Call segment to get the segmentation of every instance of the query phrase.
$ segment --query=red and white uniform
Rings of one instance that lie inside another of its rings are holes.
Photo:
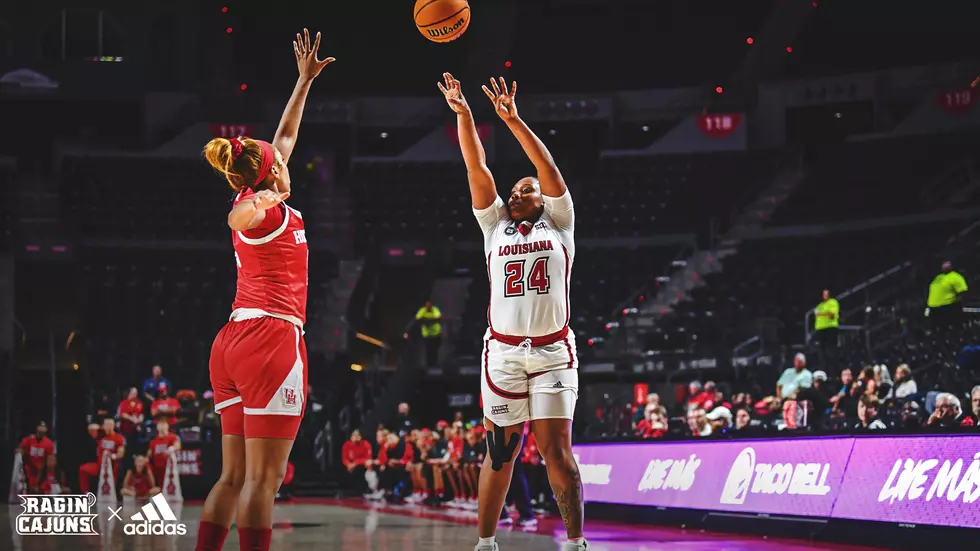
[[[151,469],[158,484],[163,484],[166,468],[170,455],[170,448],[175,446],[180,441],[175,433],[169,433],[165,436],[159,435],[150,441],[148,454],[149,458],[149,468]]]
[[[156,482],[155,480],[151,482],[151,473],[149,468],[144,468],[140,473],[134,468],[129,471],[129,488],[133,490],[135,497],[140,498],[145,497],[149,497],[149,493],[153,486],[152,482]]]
[[[561,198],[544,197],[544,214],[533,224],[516,225],[509,217],[506,206],[500,197],[489,208],[473,211],[484,234],[491,293],[488,314],[489,327],[484,339],[482,390],[484,414],[498,426],[507,426],[538,418],[571,418],[578,387],[577,361],[574,334],[569,328],[570,310],[569,296],[571,271],[575,255],[574,232],[574,210],[571,195],[567,192]]]
[[[29,487],[34,488],[38,486],[41,473],[46,464],[46,460],[49,455],[54,455],[54,445],[52,441],[45,436],[39,440],[34,436],[28,436],[21,441],[20,446],[23,455],[25,474],[27,478]]]
[[[223,433],[259,438],[295,438],[304,410],[307,375],[306,349],[302,329],[306,319],[309,253],[302,214],[282,203],[266,211],[264,221],[254,229],[233,233],[233,242],[238,270],[237,291],[229,323],[217,335],[212,348],[210,362],[211,381],[215,396],[215,409],[221,416]],[[234,202],[251,200],[254,191],[243,189]]]

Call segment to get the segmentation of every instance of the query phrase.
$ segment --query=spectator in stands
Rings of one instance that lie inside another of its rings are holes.
[[[888,427],[878,418],[879,402],[877,396],[870,394],[863,394],[858,404],[857,409],[858,423],[854,428],[858,430],[883,430]]]
[[[659,438],[665,436],[667,432],[667,419],[666,414],[662,407],[655,404],[648,403],[644,410],[645,414],[645,418],[638,423],[635,429],[635,434],[640,437],[645,439],[650,438]]]
[[[873,368],[874,377],[877,395],[880,399],[884,399],[890,395],[894,387],[894,383],[887,366],[883,364],[877,364]]]
[[[151,414],[154,419],[158,419],[162,416],[167,418],[171,427],[177,424],[177,414],[180,409],[180,405],[177,399],[169,396],[167,383],[162,383],[159,385],[157,397],[151,404]]]
[[[118,479],[118,472],[119,464],[125,453],[125,439],[115,431],[115,420],[111,418],[105,418],[102,425],[102,432],[96,443],[96,462],[82,464],[79,469],[79,486],[82,494],[88,493],[90,489],[90,477],[99,477],[101,465],[107,455],[111,459],[114,479]]]
[[[952,264],[949,260],[942,264],[941,273],[934,278],[930,284],[927,301],[928,315],[932,321],[933,327],[947,327],[956,323],[961,318],[962,310],[960,303],[961,297],[968,289],[966,281],[962,275],[952,269]]]
[[[711,434],[718,435],[725,433],[733,426],[733,416],[731,410],[724,406],[719,406],[706,414],[705,418],[710,423],[711,429]]]
[[[170,386],[170,381],[163,377],[162,372],[162,367],[159,365],[154,365],[152,369],[152,376],[143,382],[142,388],[145,400],[151,403],[156,399],[161,385],[165,385],[169,390]]]
[[[698,398],[702,393],[702,385],[700,381],[694,380],[689,383],[688,388],[687,398],[685,402],[685,406],[687,410],[699,406],[699,401],[704,398]]]
[[[826,387],[828,378],[827,373],[822,370],[818,370],[813,373],[812,388],[800,390],[799,399],[809,401],[811,405],[810,411],[811,425],[818,426],[830,408],[831,402],[830,390]]]
[[[37,424],[35,433],[24,438],[21,442],[19,448],[22,454],[24,469],[29,491],[37,493],[42,477],[42,471],[47,463],[48,457],[54,456],[55,452],[54,442],[47,437],[47,422],[41,421]]]
[[[636,428],[638,424],[649,417],[649,412],[651,407],[662,411],[665,416],[666,414],[666,409],[661,404],[659,394],[655,393],[648,393],[643,407],[636,408],[633,419],[633,427]]]
[[[927,422],[928,426],[942,429],[966,426],[975,426],[976,423],[971,415],[962,412],[960,400],[953,394],[944,392],[939,394],[936,398],[934,411]]]
[[[906,430],[917,430],[922,427],[921,408],[918,402],[910,400],[903,404],[901,415],[901,427]]]
[[[740,435],[747,435],[752,429],[752,416],[750,407],[741,406],[735,410],[734,419],[734,430]]]
[[[128,443],[132,444],[144,420],[144,404],[139,398],[139,393],[136,387],[131,387],[126,398],[121,401],[118,406],[119,428],[119,432],[126,438]]]
[[[971,394],[971,403],[973,416],[975,421],[978,421],[978,425],[980,425],[980,385],[972,387]]]
[[[157,434],[150,442],[148,450],[151,471],[153,472],[155,480],[160,486],[166,488],[166,482],[165,477],[167,464],[173,452],[181,448],[181,443],[179,437],[170,431],[170,425],[169,420],[165,417],[160,417],[156,422]]]
[[[427,366],[437,366],[442,337],[441,312],[431,301],[427,301],[422,308],[419,309],[416,315],[416,322],[421,326],[421,334],[425,346]]]
[[[785,369],[776,384],[776,396],[779,400],[796,399],[797,395],[801,389],[810,388],[812,385],[812,373],[806,367],[806,356],[802,353],[797,353],[794,358],[794,367]]]
[[[365,475],[367,470],[371,469],[372,448],[369,442],[364,440],[359,430],[354,429],[351,434],[349,440],[342,445],[342,461],[348,473],[348,487],[358,494],[364,494],[367,490]]]
[[[840,306],[837,300],[832,297],[829,289],[824,289],[822,293],[822,300],[817,306],[814,311],[815,316],[814,325],[815,332],[813,337],[820,352],[822,364],[825,369],[835,366],[837,359],[839,316]]]
[[[160,491],[152,471],[147,464],[147,458],[141,454],[134,456],[134,464],[126,473],[122,486],[121,492],[122,496],[137,499],[147,499],[152,495]]]
[[[911,370],[907,364],[900,364],[895,371],[895,384],[892,391],[891,396],[898,399],[905,399],[918,393],[917,383],[913,378]]]
[[[687,417],[687,421],[689,430],[689,436],[700,437],[710,436],[712,433],[712,426],[708,422],[705,410],[699,407],[695,407],[689,410]]]
[[[46,459],[46,464],[44,469],[41,474],[41,479],[39,489],[41,494],[48,495],[52,495],[67,494],[71,492],[70,488],[66,485],[64,471],[58,468],[56,455],[49,455]]]
[[[392,424],[392,430],[398,433],[400,437],[403,437],[411,432],[415,425],[410,416],[410,407],[408,403],[403,402],[398,405],[396,418]]]

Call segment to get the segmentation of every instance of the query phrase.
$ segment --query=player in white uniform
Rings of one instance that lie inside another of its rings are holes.
[[[461,91],[459,82],[447,72],[439,87],[457,117],[459,139],[468,174],[474,213],[483,232],[491,292],[487,329],[482,352],[482,397],[489,450],[480,475],[478,522],[480,540],[475,551],[496,551],[495,532],[522,440],[524,424],[530,420],[568,536],[562,551],[576,551],[589,549],[583,534],[582,482],[571,448],[571,424],[579,387],[574,335],[569,328],[569,281],[575,253],[573,204],[564,180],[547,148],[518,116],[515,99],[516,82],[508,89],[503,77],[482,88],[535,167],[538,175],[521,179],[511,189],[507,205],[498,195],[470,109]]]

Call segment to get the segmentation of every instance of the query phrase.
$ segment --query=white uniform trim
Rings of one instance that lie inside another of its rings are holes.
[[[233,311],[230,316],[229,320],[237,322],[264,317],[270,317],[280,319],[292,323],[302,330],[303,326],[302,320],[294,316],[283,314],[273,313],[257,308],[240,308]]]
[[[289,219],[291,208],[287,207],[284,212],[284,215],[282,223],[279,228],[278,228],[269,234],[263,237],[254,239],[246,237],[243,232],[239,231],[237,232],[242,242],[248,245],[260,245],[268,243],[283,233],[286,229]]]
[[[236,397],[223,401],[219,403],[215,404],[214,409],[216,413],[220,413],[221,410],[231,406],[242,402],[241,396],[236,396]]]
[[[245,415],[271,415],[302,416],[305,408],[305,386],[303,378],[304,366],[300,349],[300,329],[296,326],[295,333],[296,359],[289,373],[265,407],[261,408],[243,408]],[[291,403],[287,403],[287,394],[292,397]]]

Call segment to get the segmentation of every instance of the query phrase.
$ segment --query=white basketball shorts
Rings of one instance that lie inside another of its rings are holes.
[[[520,424],[529,420],[552,418],[572,419],[578,392],[578,361],[573,333],[569,331],[566,337],[554,343],[536,347],[527,345],[515,346],[495,340],[488,329],[484,339],[484,347],[481,357],[482,368],[481,389],[484,416],[496,425],[503,427]]]

